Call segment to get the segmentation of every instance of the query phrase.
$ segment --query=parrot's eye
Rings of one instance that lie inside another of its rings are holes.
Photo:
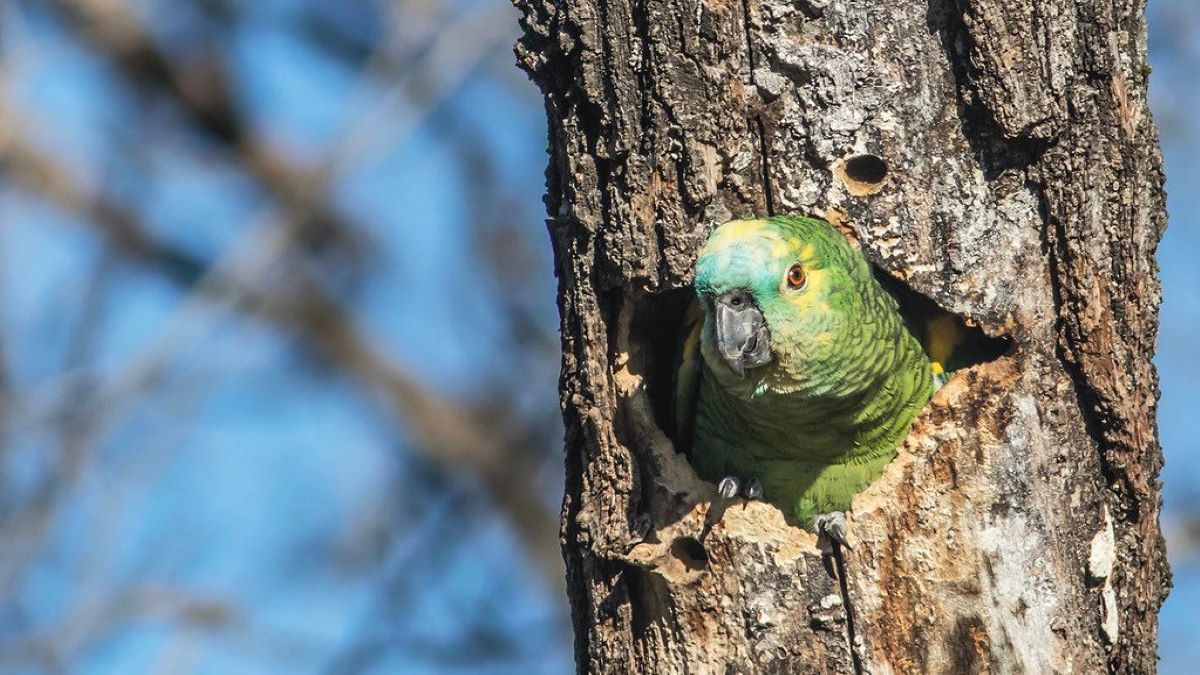
[[[787,273],[786,278],[788,287],[793,290],[799,290],[805,285],[806,279],[806,275],[803,266],[798,263],[791,265]]]

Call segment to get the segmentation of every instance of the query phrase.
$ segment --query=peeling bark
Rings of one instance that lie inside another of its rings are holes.
[[[1159,526],[1161,453],[1155,423],[1157,379],[1152,363],[1159,295],[1154,251],[1165,224],[1161,160],[1146,102],[1146,46],[1142,3],[1129,0],[956,0],[519,0],[525,31],[516,53],[545,96],[550,129],[547,207],[560,285],[567,482],[562,529],[579,669],[590,672],[1151,672],[1155,665],[1157,611],[1170,584]],[[668,377],[662,345],[699,247],[712,228],[726,219],[772,213],[813,214],[829,218],[858,240],[873,263],[993,335],[1009,335],[1015,346],[999,360],[957,372],[926,408],[885,476],[855,500],[840,579],[831,577],[811,534],[787,526],[776,509],[757,503],[718,508],[713,485],[701,482],[661,430],[655,407]]]

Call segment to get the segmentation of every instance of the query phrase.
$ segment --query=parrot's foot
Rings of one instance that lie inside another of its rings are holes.
[[[736,497],[741,490],[741,483],[736,477],[730,476],[725,476],[718,484],[718,492],[723,499],[730,500]]]
[[[818,536],[818,545],[824,551],[832,551],[834,542],[839,546],[851,549],[847,541],[847,533],[848,527],[844,512],[829,512],[831,513],[820,514],[814,517],[813,522],[814,528]]]
[[[763,495],[763,487],[761,482],[756,478],[750,478],[743,484],[741,492],[745,499],[750,500],[755,500],[760,499]]]
[[[731,502],[740,496],[749,501],[761,498],[763,493],[763,486],[757,478],[751,478],[744,482],[733,476],[726,476],[718,482],[717,489],[720,500],[713,504],[706,516],[699,539],[702,543],[714,523],[718,522]]]
[[[756,478],[751,478],[745,481],[744,483],[734,476],[725,476],[718,484],[718,492],[723,499],[728,501],[740,496],[747,500],[756,500],[761,498],[763,494],[763,487],[761,482]]]
[[[733,476],[726,476],[719,481],[717,485],[718,499],[713,502],[708,510],[698,538],[702,543],[711,529],[721,518],[730,504],[743,489],[741,481]]]

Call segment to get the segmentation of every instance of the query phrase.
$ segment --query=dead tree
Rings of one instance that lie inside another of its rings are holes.
[[[560,286],[567,483],[561,528],[581,672],[703,673],[800,672],[1150,672],[1155,667],[1157,612],[1170,582],[1159,525],[1161,453],[1155,423],[1157,379],[1152,362],[1160,294],[1154,252],[1166,222],[1157,133],[1147,110],[1146,27],[1140,0],[519,0],[525,33],[517,57],[544,93],[550,130],[547,208]],[[726,219],[774,213],[823,215],[859,240],[869,260],[908,287],[1012,345],[1000,358],[957,372],[923,412],[885,476],[857,498],[849,518],[852,550],[839,552],[831,576],[810,534],[786,525],[776,509],[756,502],[714,513],[714,488],[697,477],[663,431],[662,403],[669,385],[671,331],[686,295],[695,254],[712,227]],[[719,521],[700,539],[705,519]]]

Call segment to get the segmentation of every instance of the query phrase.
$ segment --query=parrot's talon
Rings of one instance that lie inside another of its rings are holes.
[[[763,486],[760,480],[756,478],[750,478],[744,484],[741,492],[745,499],[750,500],[759,500],[763,495]]]
[[[741,487],[740,481],[736,477],[730,476],[725,476],[718,484],[718,492],[723,499],[730,500],[736,497],[740,491]]]
[[[850,550],[852,548],[849,544],[847,538],[848,527],[846,517],[842,511],[816,515],[813,520],[814,529],[818,535],[818,545],[824,551],[834,551],[833,543]]]

